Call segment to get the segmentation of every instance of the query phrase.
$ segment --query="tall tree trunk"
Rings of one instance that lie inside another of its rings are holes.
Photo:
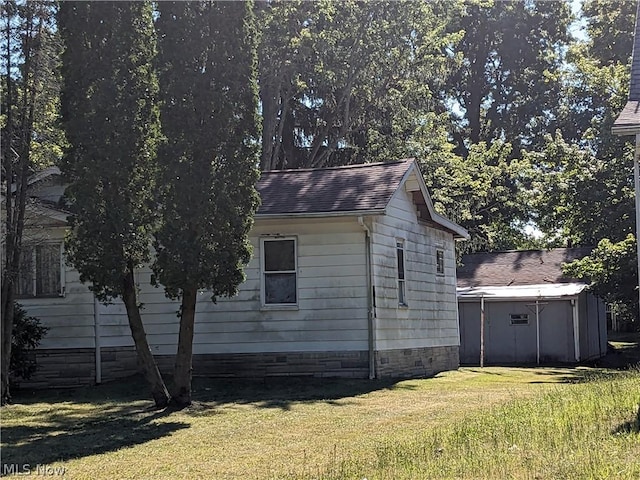
[[[33,131],[36,98],[37,90],[34,77],[39,71],[38,55],[32,49],[33,29],[37,29],[41,35],[43,22],[41,17],[37,25],[33,24],[33,9],[27,9],[25,40],[23,46],[24,63],[22,73],[24,80],[21,103],[16,100],[16,105],[12,105],[14,84],[11,74],[11,34],[9,25],[6,32],[7,66],[8,73],[6,77],[8,98],[5,155],[4,162],[6,189],[5,195],[6,207],[6,228],[4,270],[2,277],[2,336],[1,345],[2,349],[0,369],[0,405],[10,402],[10,366],[14,312],[15,284],[17,280],[21,257],[22,242],[25,220],[29,170],[31,163],[31,142]],[[17,141],[14,132],[14,106],[19,109],[21,118]],[[15,193],[11,190],[15,175]],[[14,154],[17,162],[14,169]]]
[[[5,201],[2,206],[6,208],[5,215],[5,234],[3,254],[3,264],[1,295],[1,330],[2,338],[0,342],[0,381],[1,385],[0,404],[4,405],[10,401],[9,378],[9,371],[11,352],[11,338],[13,326],[13,288],[15,275],[12,269],[13,248],[14,244],[13,235],[13,201],[11,185],[13,180],[13,107],[9,104],[6,110],[6,121],[5,134],[2,139],[4,151],[3,156],[3,166],[5,177]],[[7,72],[11,71],[11,56],[12,40],[9,22],[7,22],[6,39],[6,50]],[[13,79],[9,73],[6,77],[6,97],[10,103],[13,99]]]
[[[124,288],[123,299],[127,312],[129,323],[137,354],[138,359],[143,370],[144,375],[151,389],[151,392],[157,408],[163,408],[167,406],[169,401],[169,394],[158,368],[148,343],[140,312],[133,273],[133,267],[131,265],[124,280]]]
[[[171,399],[172,403],[181,408],[191,404],[192,357],[196,302],[197,294],[197,288],[193,287],[183,289],[182,296],[180,327],[177,353],[175,363],[173,385],[171,395]]]
[[[14,312],[13,305],[13,289],[11,284],[9,288],[5,288],[5,284],[3,283],[2,294],[2,308],[3,312],[2,323],[2,339],[1,346],[2,350],[1,361],[1,405],[11,402],[9,370],[11,356],[13,321]],[[2,281],[6,282],[5,276]]]

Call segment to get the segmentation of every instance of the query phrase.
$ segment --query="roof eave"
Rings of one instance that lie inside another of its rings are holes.
[[[640,124],[628,124],[616,125],[614,124],[611,129],[612,134],[619,136],[625,136],[636,135],[640,134]]]
[[[27,204],[26,206],[27,210],[34,214],[39,215],[64,223],[68,223],[68,217],[72,215],[71,213],[48,206],[44,205],[41,203],[37,203],[33,204]]]
[[[423,177],[415,160],[413,158],[410,168],[407,169],[399,185],[398,189],[404,186],[413,169],[415,169],[419,187],[430,215],[433,222],[437,223],[445,229],[451,232],[456,240],[469,240],[470,236],[466,229],[436,212]]]
[[[578,299],[579,295],[576,294],[548,296],[543,295],[539,297],[521,297],[504,295],[504,296],[463,295],[458,294],[457,296],[457,300],[463,302],[467,301],[469,302],[483,298],[485,302],[502,301],[530,301],[538,299],[541,300],[567,300]]]
[[[292,212],[286,213],[264,214],[257,213],[255,216],[256,219],[276,219],[299,218],[323,218],[338,217],[361,216],[382,215],[386,213],[386,209],[376,209],[372,210],[361,210],[349,211],[327,212]]]
[[[466,229],[442,216],[434,212],[433,215],[434,221],[453,233],[455,238],[458,240],[465,241],[470,239],[470,235]]]

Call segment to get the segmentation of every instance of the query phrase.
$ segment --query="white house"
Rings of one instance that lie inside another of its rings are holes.
[[[263,172],[258,187],[262,201],[250,236],[254,251],[238,296],[212,303],[208,292],[201,293],[197,306],[194,346],[194,375],[243,376],[301,375],[376,378],[390,376],[426,376],[459,367],[459,339],[456,289],[455,240],[468,238],[465,230],[436,213],[415,160],[321,169]],[[118,302],[106,306],[96,301],[75,270],[63,262],[64,212],[54,205],[62,192],[59,178],[54,169],[34,182],[33,193],[40,208],[31,220],[20,291],[20,301],[30,314],[36,316],[50,329],[37,352],[39,368],[30,385],[75,385],[103,381],[136,372],[136,359],[124,306]],[[167,299],[162,289],[151,286],[151,270],[142,268],[137,275],[148,341],[162,369],[170,369],[176,348],[178,331],[177,304]]]

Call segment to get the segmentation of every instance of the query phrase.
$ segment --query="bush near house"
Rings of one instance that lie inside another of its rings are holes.
[[[26,312],[19,303],[14,303],[14,324],[12,334],[12,345],[10,367],[10,375],[13,383],[19,383],[18,379],[28,380],[36,371],[37,365],[33,351],[38,345],[48,330],[48,328],[41,325],[39,319],[32,316],[28,316]]]

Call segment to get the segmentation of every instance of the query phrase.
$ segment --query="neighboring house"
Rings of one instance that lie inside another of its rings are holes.
[[[557,248],[549,250],[508,251],[465,255],[457,272],[459,311],[461,336],[460,359],[462,364],[479,364],[481,352],[481,326],[484,315],[484,364],[556,364],[573,363],[595,359],[607,354],[607,323],[604,302],[588,292],[586,283],[562,276],[561,264],[589,255],[590,248]]]
[[[201,292],[197,306],[194,345],[194,371],[195,375],[260,377],[272,375],[346,376],[351,377],[428,376],[458,367],[459,338],[456,295],[455,241],[468,237],[465,230],[436,213],[415,161],[404,161],[322,169],[263,172],[258,187],[262,201],[250,238],[255,252],[245,271],[247,277],[236,297],[212,303],[208,292]],[[39,231],[40,241],[33,245],[20,292],[25,309],[50,329],[36,354],[40,368],[30,385],[71,385],[91,383],[129,374],[136,370],[136,359],[123,303],[119,301],[106,306],[96,301],[75,270],[64,264],[60,257],[66,225],[58,219],[63,212],[50,209],[31,221],[31,231]],[[163,289],[151,286],[151,272],[147,267],[136,274],[148,340],[162,369],[171,370],[178,332],[177,303],[166,299]],[[39,180],[41,191],[51,193],[59,184],[59,177],[51,175]]]

